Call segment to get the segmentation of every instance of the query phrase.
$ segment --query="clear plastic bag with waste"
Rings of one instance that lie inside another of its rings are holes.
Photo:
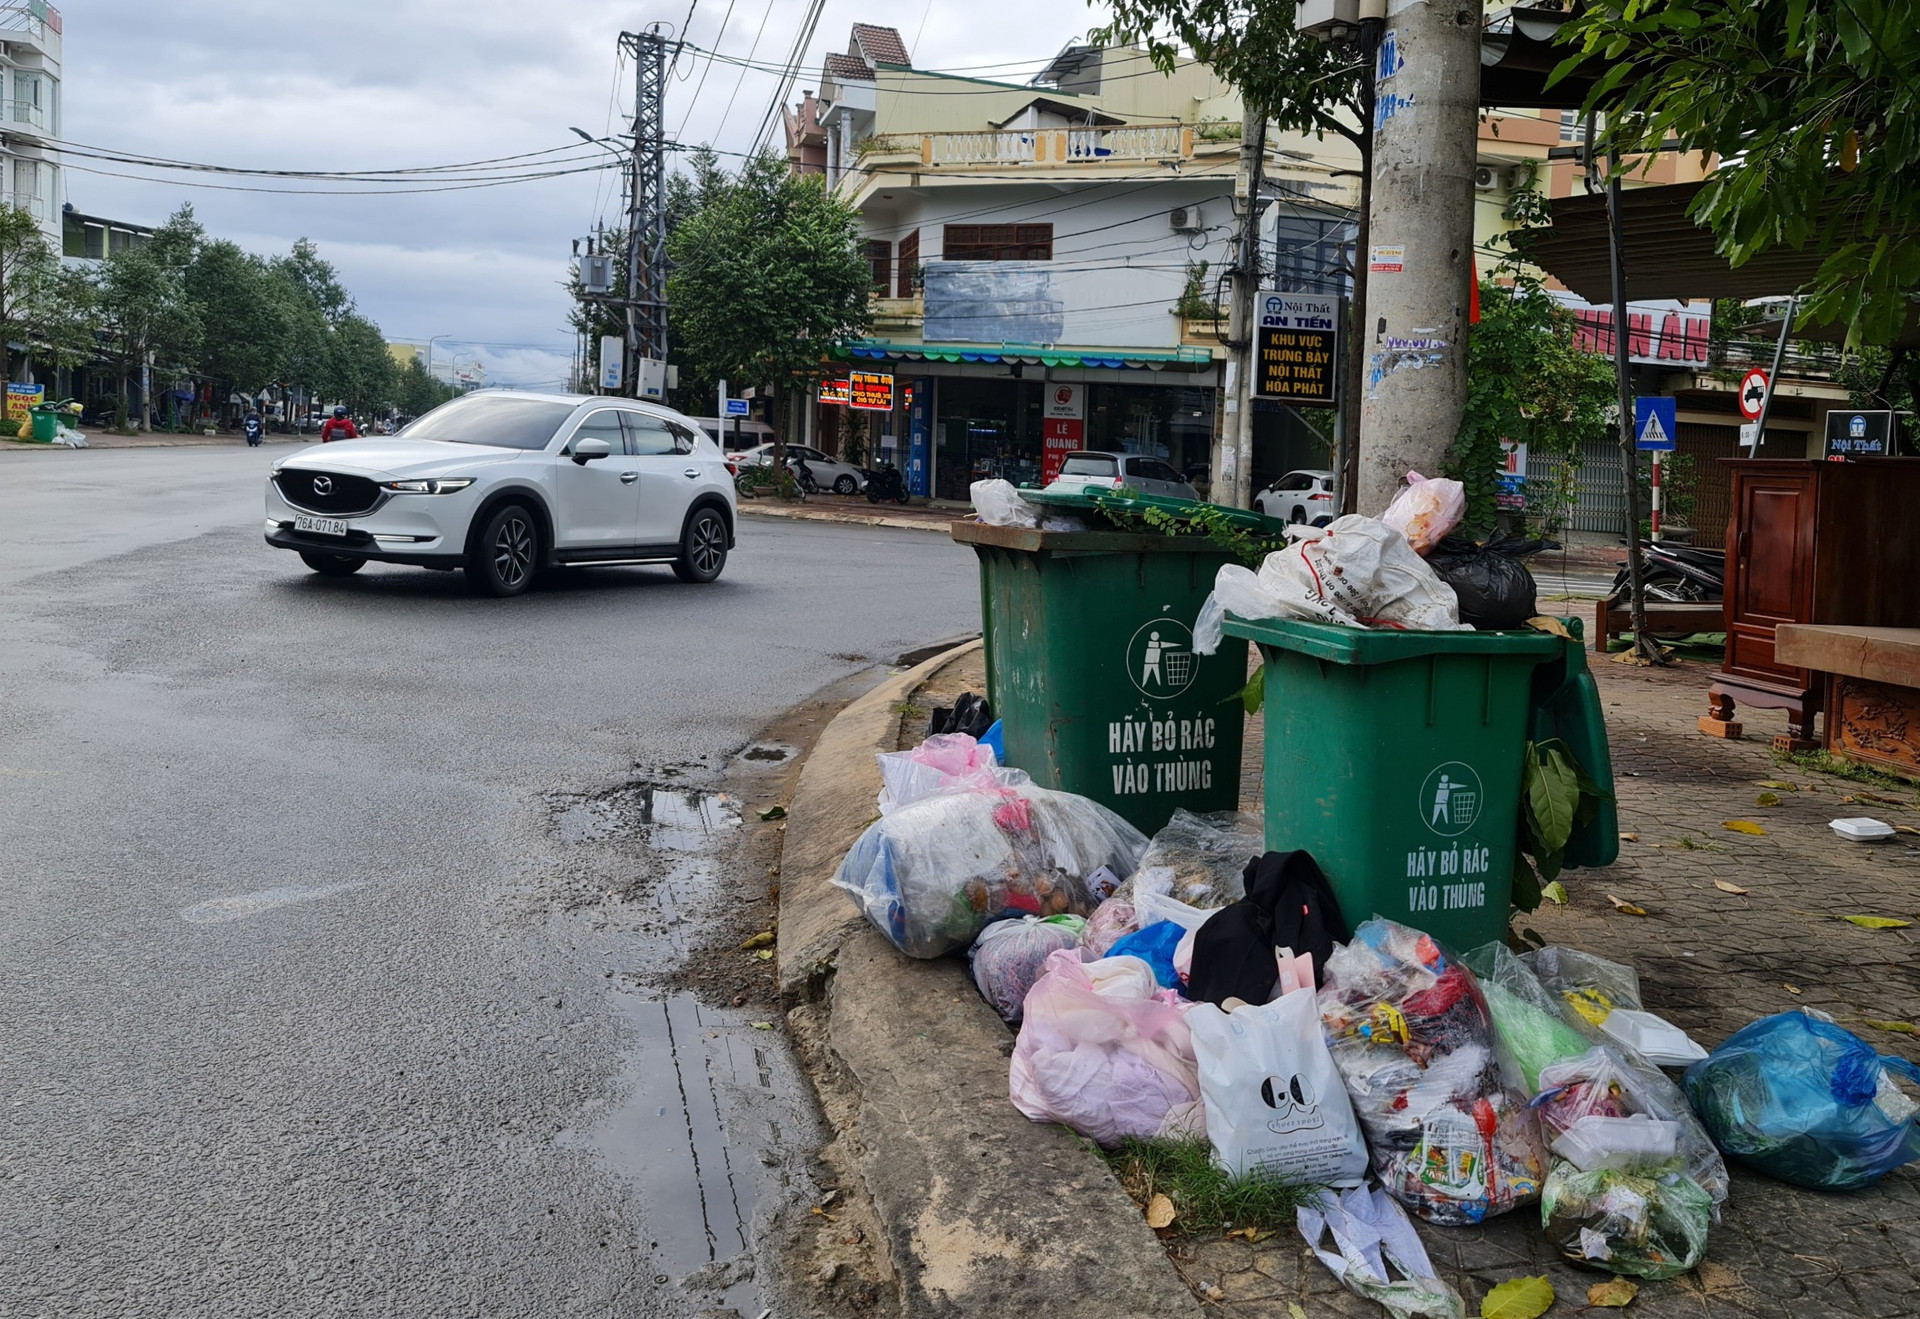
[[[987,925],[969,950],[969,971],[982,996],[1008,1023],[1019,1024],[1025,997],[1040,974],[1046,958],[1055,951],[1080,948],[1087,922],[1077,915],[1059,915],[1043,918],[1028,915]]]
[[[1110,1149],[1128,1136],[1205,1135],[1205,1118],[1187,1015],[1192,1006],[1171,991],[1158,988],[1151,968],[1137,958],[1115,956],[1084,964],[1073,949],[1052,953],[1027,998],[1009,1069],[1009,1095],[1015,1107],[1035,1122],[1058,1122]]]
[[[1369,1140],[1375,1170],[1389,1194],[1423,1217],[1442,1225],[1472,1224],[1537,1199],[1546,1166],[1535,1116],[1526,1106],[1518,1078],[1508,1081],[1500,1063],[1486,1002],[1470,970],[1429,935],[1389,920],[1368,920],[1327,961],[1318,1003],[1334,1059]]]
[[[1460,522],[1466,512],[1466,500],[1463,482],[1443,478],[1430,479],[1410,470],[1406,478],[1408,483],[1395,496],[1381,516],[1381,520],[1402,534],[1415,553],[1424,556],[1437,546]]]
[[[970,499],[979,520],[987,525],[1032,528],[1040,526],[1040,509],[1022,498],[1013,484],[1003,479],[989,479],[973,482],[970,487]]]
[[[1679,1089],[1658,1070],[1622,1057],[1612,1045],[1594,1047],[1577,1057],[1550,1064],[1540,1072],[1540,1091],[1534,1102],[1550,1152],[1590,1168],[1603,1164],[1660,1166],[1670,1161],[1706,1193],[1713,1214],[1728,1195],[1729,1179],[1721,1153]],[[1646,1131],[1631,1124],[1643,1119],[1672,1129],[1670,1154],[1651,1149],[1640,1155]],[[1592,1147],[1602,1152],[1595,1157],[1582,1153]],[[1605,1157],[1611,1146],[1614,1154],[1627,1157]]]
[[[938,793],[897,809],[869,827],[847,854],[833,879],[888,939],[909,956],[928,958],[967,949],[991,921],[1022,915],[1090,915],[1097,904],[1087,879],[1103,866],[1120,875],[1133,871],[1148,841],[1137,829],[1106,807],[1087,798],[1026,783],[1010,787]]]
[[[1404,536],[1378,519],[1346,514],[1323,528],[1288,526],[1289,546],[1267,556],[1257,573],[1235,564],[1223,565],[1194,623],[1195,651],[1202,654],[1216,653],[1227,612],[1249,620],[1292,619],[1352,626],[1383,625],[1419,630],[1462,630],[1455,593],[1408,544]]]
[[[1902,1058],[1878,1054],[1867,1042],[1820,1014],[1802,1010],[1762,1018],[1732,1035],[1706,1059],[1687,1069],[1684,1093],[1723,1153],[1770,1177],[1818,1190],[1846,1190],[1867,1186],[1920,1155],[1920,1068]]]
[[[1557,998],[1570,1023],[1596,1042],[1607,1042],[1609,1038],[1600,1026],[1615,1008],[1641,1009],[1642,1005],[1637,973],[1629,966],[1573,949],[1548,946],[1528,952],[1519,958],[1548,992]]]
[[[1584,1171],[1564,1160],[1555,1160],[1544,1186],[1541,1208],[1546,1235],[1571,1263],[1653,1280],[1677,1277],[1698,1265],[1706,1252],[1713,1203],[1708,1193],[1674,1164],[1663,1170],[1600,1168]]]
[[[1000,766],[992,748],[963,732],[931,735],[917,747],[902,751],[876,754],[883,781],[877,805],[883,815],[928,796],[943,792],[1015,786],[1031,781],[1024,771]]]
[[[1260,819],[1235,811],[1198,814],[1177,808],[1166,825],[1153,835],[1139,865],[1141,870],[1164,868],[1173,872],[1167,888],[1160,890],[1178,901],[1200,908],[1218,908],[1245,897],[1244,871],[1248,863],[1265,851],[1264,830]]]

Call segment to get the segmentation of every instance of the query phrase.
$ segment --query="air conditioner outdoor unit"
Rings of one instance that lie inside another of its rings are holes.
[[[1169,218],[1172,231],[1180,233],[1196,233],[1202,230],[1201,215],[1199,207],[1189,206],[1170,209]]]
[[[1486,191],[1497,190],[1502,184],[1502,173],[1499,169],[1488,166],[1476,166],[1474,173],[1474,185],[1477,190]]]

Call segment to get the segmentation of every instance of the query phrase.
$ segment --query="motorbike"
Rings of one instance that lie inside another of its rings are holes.
[[[1643,541],[1639,544],[1643,585],[1648,599],[1677,603],[1708,603],[1722,601],[1725,577],[1725,552],[1669,541]],[[1612,587],[1615,597],[1625,598],[1630,589],[1629,566],[1622,561]]]
[[[891,463],[883,461],[879,467],[867,470],[866,496],[869,502],[876,505],[887,500],[903,505],[908,504],[909,496],[902,474]]]

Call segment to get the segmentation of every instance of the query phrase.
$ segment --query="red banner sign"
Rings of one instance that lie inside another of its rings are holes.
[[[852,372],[847,383],[849,391],[848,403],[855,409],[882,411],[892,411],[894,404],[894,377],[889,374],[862,372]]]

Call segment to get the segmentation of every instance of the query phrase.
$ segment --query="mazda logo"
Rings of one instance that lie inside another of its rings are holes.
[[[326,496],[332,492],[333,485],[332,478],[325,476],[317,476],[312,479],[312,490],[316,496]]]

